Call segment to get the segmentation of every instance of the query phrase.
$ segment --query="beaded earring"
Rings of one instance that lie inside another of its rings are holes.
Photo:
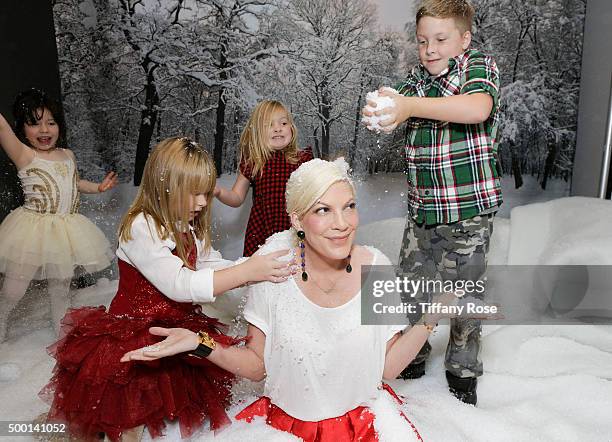
[[[305,246],[304,241],[305,237],[305,233],[302,229],[296,232],[298,237],[299,242],[300,252],[301,264],[302,272],[301,277],[304,282],[308,280],[308,276],[305,270]]]

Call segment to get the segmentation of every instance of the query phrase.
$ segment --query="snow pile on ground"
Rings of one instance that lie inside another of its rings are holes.
[[[510,235],[512,239],[508,252],[509,264],[582,265],[612,265],[612,229],[609,224],[612,219],[612,203],[608,200],[580,197],[558,199],[543,203],[514,208],[512,212]]]

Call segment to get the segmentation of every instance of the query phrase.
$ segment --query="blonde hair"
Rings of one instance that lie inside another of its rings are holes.
[[[354,196],[355,190],[353,182],[348,173],[349,167],[344,158],[340,158],[332,162],[323,160],[317,158],[304,163],[296,170],[292,174],[287,182],[285,195],[286,199],[286,209],[288,214],[295,213],[300,219],[314,206],[331,186],[338,182],[346,182],[351,188]]]
[[[283,150],[286,161],[292,164],[298,163],[298,150],[297,143],[298,133],[292,115],[281,102],[273,100],[262,100],[255,108],[251,114],[241,135],[239,143],[240,154],[239,163],[243,163],[251,169],[251,175],[254,176],[263,172],[263,168],[274,152],[269,146],[268,131],[271,125],[271,121],[273,113],[280,110],[285,112],[291,128],[292,136],[290,143]]]
[[[120,241],[126,242],[132,239],[131,228],[133,221],[140,213],[144,214],[147,221],[152,220],[158,235],[162,239],[172,238],[176,245],[177,254],[188,268],[195,269],[188,262],[188,254],[194,243],[192,235],[182,235],[185,226],[191,224],[198,240],[204,240],[206,250],[210,247],[211,204],[216,180],[216,170],[210,156],[201,146],[187,138],[166,138],[156,146],[146,162],[142,181],[135,199],[121,223],[118,233]],[[190,223],[190,195],[201,193],[207,194],[207,204]]]
[[[475,14],[475,10],[468,0],[423,0],[420,7],[417,12],[416,17],[416,24],[418,24],[421,18],[426,16],[444,19],[449,18],[453,18],[460,32],[464,33],[472,30],[473,18]]]

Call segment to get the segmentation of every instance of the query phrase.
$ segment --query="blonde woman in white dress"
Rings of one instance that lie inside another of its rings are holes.
[[[109,266],[113,257],[109,244],[103,233],[88,219],[78,213],[79,193],[95,193],[104,192],[114,187],[117,181],[116,175],[111,171],[100,184],[79,178],[74,154],[70,150],[58,147],[64,145],[65,129],[61,107],[58,103],[39,90],[31,89],[19,94],[13,106],[15,122],[15,133],[4,117],[0,114],[0,144],[17,169],[25,197],[25,204],[9,213],[0,226],[0,271],[4,276],[0,300],[0,343],[7,334],[8,318],[14,308],[24,296],[31,280],[47,280],[53,327],[59,334],[60,320],[70,305],[69,294],[70,282],[76,267],[81,266],[88,272],[99,271]]]

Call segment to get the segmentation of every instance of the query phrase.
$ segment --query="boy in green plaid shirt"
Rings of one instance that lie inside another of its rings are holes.
[[[373,115],[384,118],[379,124],[383,131],[389,132],[407,120],[406,144],[409,210],[399,260],[401,271],[412,278],[476,281],[484,274],[494,215],[502,201],[500,179],[496,157],[499,99],[499,73],[494,60],[478,51],[469,49],[474,8],[465,0],[424,0],[416,16],[416,32],[420,62],[396,88],[399,94],[381,89],[378,95],[392,97],[395,106],[372,112],[365,108],[363,112],[365,121]],[[460,400],[475,405],[477,377],[482,374],[482,364],[479,358],[481,325],[478,319],[453,318],[451,322],[451,332],[445,359],[446,375],[450,391]],[[425,360],[432,348],[427,342],[412,363],[402,373],[402,378],[417,378],[425,373]],[[476,298],[484,294],[472,293]],[[375,108],[374,101],[368,105]]]

